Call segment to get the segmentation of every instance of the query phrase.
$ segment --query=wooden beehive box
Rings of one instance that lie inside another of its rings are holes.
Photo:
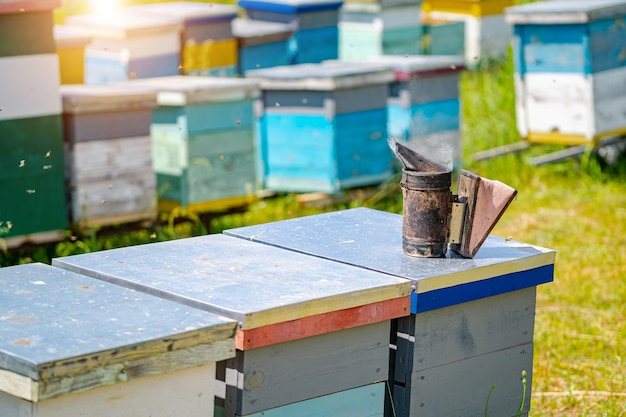
[[[360,60],[383,55],[404,54],[418,54],[422,52],[421,39],[422,35],[421,18],[421,0],[410,2],[376,2],[366,1],[360,2],[352,1],[344,3],[340,11],[339,24],[339,58],[343,60]]]
[[[257,83],[247,79],[192,76],[177,76],[132,81],[128,85],[148,87],[156,90],[158,106],[152,111],[151,134],[153,154],[153,169],[157,176],[158,210],[169,212],[177,206],[198,212],[222,211],[246,205],[254,200],[257,185],[256,154],[256,126],[253,106],[260,93]]]
[[[383,416],[385,382],[388,376],[390,322],[394,318],[407,315],[410,301],[410,281],[402,279],[220,234],[54,259],[53,265],[148,293],[238,320],[236,358],[222,363],[221,384],[216,394],[223,406],[217,409],[226,416],[299,415],[304,410],[319,415],[349,416],[360,415]]]
[[[81,30],[63,25],[54,25],[54,36],[56,44],[56,51],[59,58],[61,84],[83,84],[85,79],[84,71],[85,51],[86,46],[91,42],[92,37]]]
[[[523,393],[521,373],[526,370],[528,386],[523,413],[528,413],[532,380],[535,287],[553,280],[555,251],[510,240],[489,236],[472,260],[450,252],[445,258],[419,258],[405,255],[402,246],[402,216],[365,208],[358,208],[229,230],[225,234],[326,259],[408,279],[413,285],[411,315],[395,320],[391,327],[397,331],[392,338],[391,374],[390,381],[396,416],[482,415],[485,411],[485,401],[493,383],[497,386],[489,401],[489,415],[516,416]]]
[[[517,127],[521,136],[530,142],[539,143],[554,143],[570,145],[591,143],[607,137],[623,135],[626,130],[626,1],[614,0],[599,0],[592,2],[578,2],[556,1],[518,6],[506,9],[507,21],[514,26],[515,34],[514,48]]]
[[[175,75],[179,74],[181,48],[180,41],[182,25],[178,19],[171,17],[144,15],[122,9],[110,14],[88,14],[68,16],[65,21],[66,25],[78,28],[93,36],[93,40],[85,50],[85,84],[103,84],[131,79]]]
[[[95,226],[107,226],[155,219],[157,211],[156,177],[152,167],[152,155],[150,131],[152,109],[156,106],[156,91],[149,89],[132,89],[115,85],[67,85],[61,87],[66,147],[66,164],[70,202],[70,220],[73,227],[79,230]]]
[[[412,149],[424,156],[451,169],[461,165],[462,151],[462,141],[460,129],[461,121],[461,114],[459,92],[459,76],[465,68],[463,56],[409,56],[387,55],[370,60],[387,66],[394,71],[395,79],[390,85],[388,104],[388,130],[389,136],[407,141]]]
[[[292,39],[293,59],[293,64],[310,63],[318,63],[326,60],[338,58],[339,37],[338,30],[339,10],[343,2],[339,0],[239,0],[237,5],[245,11],[245,16],[251,19],[285,23],[291,23],[296,25]]]
[[[182,25],[181,44],[181,74],[191,75],[236,76],[238,56],[237,51],[237,41],[232,31],[231,23],[237,16],[237,9],[236,5],[204,2],[178,1],[138,5],[129,7],[126,10],[138,13],[142,15],[151,15],[176,18]]]
[[[261,128],[261,152],[264,187],[273,191],[322,192],[333,193],[344,189],[380,183],[391,175],[391,154],[387,145],[387,110],[388,84],[393,78],[392,71],[379,65],[353,62],[328,61],[320,64],[305,64],[248,71],[246,76],[258,79],[263,90]]]
[[[0,338],[0,415],[5,416],[74,417],[82,416],[169,417],[181,413],[188,417],[213,416],[216,363],[235,356],[235,321],[210,313],[43,264],[30,264],[3,268],[0,272],[0,314],[3,323]]]
[[[253,69],[258,69],[291,64],[293,60],[293,53],[290,49],[291,40],[293,35],[295,26],[293,24],[274,22],[244,18],[233,19],[232,26],[233,33],[238,43],[238,75],[245,76],[246,71]]]
[[[0,238],[6,247],[13,248],[27,242],[39,243],[59,240],[63,238],[67,223],[65,192],[61,102],[58,90],[60,80],[59,65],[53,34],[52,9],[59,5],[59,1],[40,1],[35,4],[25,1],[5,1],[0,4],[0,25],[2,32],[0,39],[0,154]]]
[[[515,0],[424,0],[422,8],[426,20],[438,21],[440,26],[444,22],[448,23],[445,28],[447,33],[458,34],[458,27],[453,26],[451,22],[462,22],[464,27],[463,39],[465,44],[463,49],[466,61],[466,66],[473,68],[477,67],[480,63],[493,59],[501,60],[505,57],[512,38],[512,27],[506,23],[504,16],[504,8],[515,4]],[[439,48],[435,43],[439,38],[442,43],[443,37],[434,37],[426,40],[432,50]]]

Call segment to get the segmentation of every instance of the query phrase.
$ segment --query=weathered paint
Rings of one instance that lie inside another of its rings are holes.
[[[372,324],[324,334],[246,351],[237,351],[237,358],[226,360],[226,393],[225,416],[246,416],[287,405],[314,399],[320,396],[328,395],[387,380],[388,374],[389,349],[388,345],[390,325],[388,320]],[[384,407],[384,397],[377,397],[377,409]],[[236,385],[232,385],[231,378],[237,380]]]
[[[280,407],[249,415],[245,417],[290,417],[294,416],[305,417],[315,417],[327,415],[331,415],[337,417],[349,417],[353,416],[366,417],[384,417],[384,412],[385,382],[379,382],[377,383],[368,385],[323,396],[300,402],[290,404]]]
[[[391,173],[391,153],[387,145],[387,115],[386,110],[387,84],[393,77],[392,71],[377,64],[334,61],[327,61],[321,64],[303,64],[296,66],[285,66],[249,71],[247,77],[258,78],[263,91],[262,116],[260,122],[261,139],[260,154],[265,187],[274,190],[334,192],[349,187],[374,184],[384,181]]]
[[[586,76],[572,73],[528,73],[522,78],[515,74],[516,96],[516,109],[518,130],[522,137],[542,135],[548,142],[548,135],[554,135],[557,144],[559,136],[570,137],[574,143],[589,142],[624,131],[626,127],[626,116],[623,111],[626,107],[626,68],[617,68]],[[576,140],[576,136],[582,139]]]
[[[114,409],[120,415],[169,415],[170,410],[184,408],[194,416],[206,415],[206,406],[212,406],[214,363],[235,356],[234,335],[236,322],[205,312],[42,264],[31,264],[5,268],[0,273],[2,297],[10,301],[2,304],[3,317],[7,317],[0,340],[2,368],[0,372],[0,409],[17,409],[43,417],[78,416],[87,412],[99,416],[107,415]],[[170,392],[171,396],[154,396],[156,392]],[[178,385],[185,386],[186,393],[177,389]]]

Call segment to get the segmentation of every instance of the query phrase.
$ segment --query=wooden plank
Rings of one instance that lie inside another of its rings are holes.
[[[522,371],[527,371],[527,382],[526,401],[522,412],[528,412],[530,408],[532,385],[533,344],[529,343],[511,348],[416,372],[412,373],[410,417],[423,417],[447,415],[484,415],[486,400],[492,385],[497,385],[489,399],[488,415],[507,416],[515,416],[520,405],[523,392],[521,377]],[[454,397],[451,401],[450,393],[454,393]]]
[[[410,324],[410,329],[399,329],[398,339],[408,343],[408,354],[413,357],[406,359],[397,356],[396,360],[408,364],[396,370],[396,379],[419,370],[431,368],[524,344],[531,343],[533,339],[536,291],[535,286],[526,289],[418,314],[410,317],[415,322]]]
[[[76,185],[93,181],[104,181],[121,177],[129,177],[136,173],[144,176],[146,168],[152,170],[151,136],[113,138],[106,140],[98,140],[76,143],[72,147],[67,161],[71,175],[70,184]]]
[[[239,350],[247,350],[317,335],[333,331],[346,329],[374,323],[383,319],[388,320],[408,316],[410,309],[410,297],[407,296],[343,310],[311,316],[302,319],[246,330],[237,330],[236,345]]]
[[[303,417],[317,417],[327,415],[331,415],[335,417],[348,417],[352,416],[369,417],[384,417],[385,382],[377,383],[335,393],[305,401],[295,403],[257,413],[251,414],[245,417],[290,417],[294,416]]]
[[[390,321],[384,321],[377,323],[336,332],[327,333],[312,337],[237,353],[237,358],[228,360],[228,368],[239,370],[242,381],[241,389],[237,389],[237,397],[227,399],[225,412],[227,416],[236,415],[246,415],[350,389],[388,379],[389,341]]]
[[[406,280],[340,264],[224,235],[213,235],[117,249],[101,253],[86,254],[53,259],[54,265],[159,296],[236,319],[241,322],[241,328],[245,330],[406,296],[410,294],[410,283]],[[280,262],[267,261],[279,258]]]

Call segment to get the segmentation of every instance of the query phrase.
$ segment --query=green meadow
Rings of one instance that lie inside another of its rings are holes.
[[[479,162],[472,160],[473,153],[519,141],[515,126],[513,71],[510,58],[503,64],[497,64],[463,74],[461,85],[463,112],[464,168],[484,177],[499,180],[517,189],[518,195],[491,234],[557,250],[554,282],[539,287],[536,317],[531,416],[626,416],[626,160],[623,154],[616,164],[610,165],[590,150],[579,157],[541,166],[532,166],[529,158],[561,149],[554,146],[537,145],[522,151]],[[158,224],[132,230],[124,228],[92,231],[75,237],[68,232],[67,240],[54,245],[24,248],[18,251],[0,250],[0,266],[32,262],[50,262],[51,258],[138,244],[181,238],[208,233],[218,233],[227,228],[262,223],[334,210],[364,206],[397,213],[403,212],[398,174],[382,185],[368,189],[347,191],[342,195],[308,201],[295,194],[284,194],[258,200],[243,212],[200,218],[191,213],[179,212],[164,216]]]

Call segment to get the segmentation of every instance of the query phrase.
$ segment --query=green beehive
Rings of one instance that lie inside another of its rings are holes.
[[[2,33],[0,40],[0,140],[0,236],[4,246],[11,248],[26,242],[39,243],[61,239],[67,226],[66,199],[64,175],[63,141],[59,84],[59,65],[53,36],[52,9],[59,6],[60,1],[40,1],[35,5],[26,1],[8,1],[0,3],[0,26]]]

